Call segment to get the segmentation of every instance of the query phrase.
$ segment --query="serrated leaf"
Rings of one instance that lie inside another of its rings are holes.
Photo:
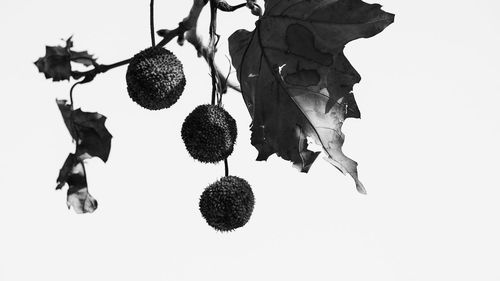
[[[355,181],[358,192],[365,193],[365,189],[358,179],[357,170],[357,163],[344,155],[341,149],[345,137],[341,130],[344,120],[350,117],[359,118],[360,114],[352,93],[353,85],[360,81],[360,77],[344,55],[343,51],[345,44],[355,39],[373,37],[394,21],[394,15],[381,10],[379,4],[367,4],[359,0],[266,0],[264,16],[258,20],[254,31],[238,30],[229,37],[229,46],[233,64],[237,71],[244,99],[252,118],[252,143],[259,152],[258,160],[265,160],[274,153],[286,160],[292,161],[302,172],[306,173],[318,154],[308,150],[305,139],[309,136],[322,146],[327,156],[327,160],[344,173],[349,173]]]
[[[79,52],[71,50],[73,46],[72,36],[66,40],[66,49],[70,54],[70,60],[74,62],[80,63],[86,66],[94,65],[96,63],[96,59],[90,54],[86,51],[81,51]]]
[[[35,64],[40,72],[44,73],[46,79],[52,78],[53,81],[69,80],[71,73],[70,55],[66,48],[59,46],[46,46],[46,52],[45,56],[38,59]]]
[[[96,59],[90,54],[86,51],[77,52],[75,51],[70,51],[71,61],[76,62],[82,64],[86,66],[90,66],[96,63]]]
[[[96,112],[85,112],[80,109],[73,110],[66,100],[56,100],[57,103],[65,123],[72,137],[77,142],[76,156],[80,159],[87,159],[91,157],[99,157],[106,163],[110,153],[112,136],[105,126],[106,117]]]
[[[66,47],[58,46],[46,46],[46,52],[45,56],[38,59],[35,63],[40,73],[44,73],[46,79],[52,78],[53,81],[69,80],[71,76],[71,61],[82,64],[86,66],[94,65],[96,63],[96,59],[86,51],[77,52],[70,49],[73,47],[72,36],[66,40]]]

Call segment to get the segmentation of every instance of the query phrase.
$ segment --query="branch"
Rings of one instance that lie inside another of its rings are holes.
[[[217,22],[217,11],[218,9],[217,0],[210,0],[210,17],[209,36],[209,40],[207,61],[211,71],[212,85],[212,95],[211,104],[215,106],[216,97],[221,87],[220,78],[217,74],[217,70],[215,66],[214,61],[216,51],[216,47],[219,40],[219,36],[216,32]]]
[[[89,82],[93,80],[97,74],[106,72],[107,71],[114,68],[128,64],[131,60],[131,58],[127,59],[119,62],[108,65],[100,64],[96,64],[94,65],[94,69],[87,71],[83,72],[77,71],[72,71],[71,73],[71,77],[77,80],[85,76],[84,80],[80,81],[81,83],[85,83]]]
[[[178,36],[180,45],[185,40],[194,46],[198,53],[198,57],[203,56],[208,63],[208,46],[203,45],[201,38],[197,34],[197,23],[201,12],[208,2],[208,0],[193,0],[193,5],[190,10],[189,15],[180,22],[177,28],[172,30],[164,29],[158,31],[157,34],[164,38],[154,47],[163,47]],[[77,80],[83,77],[85,78],[80,83],[86,83],[92,81],[97,74],[104,73],[111,69],[128,64],[132,60],[129,58],[109,65],[101,64],[94,64],[94,69],[82,72],[78,71],[72,71],[71,77]],[[214,64],[216,70],[216,74],[221,82],[221,92],[226,93],[228,88],[241,92],[240,86],[227,80],[226,75],[223,74],[218,67]],[[223,0],[216,0],[218,4]],[[151,4],[153,4],[153,0],[151,0]]]
[[[199,57],[203,57],[208,64],[209,58],[209,46],[203,44],[201,38],[196,34],[194,34],[188,31],[185,39],[196,49]],[[241,89],[239,85],[232,82],[227,79],[228,74],[226,76],[214,62],[214,66],[216,70],[217,75],[222,83],[222,87],[221,89],[222,93],[226,93],[228,87],[241,93]]]
[[[201,12],[208,2],[204,0],[193,0],[193,6],[192,6],[188,16],[180,23],[178,28],[174,30],[170,30],[164,29],[157,32],[158,35],[165,38],[156,46],[163,46],[177,36],[182,37],[181,46],[183,41],[188,41],[197,51],[198,57],[203,57],[208,64],[209,62],[209,46],[204,45],[200,37],[197,32],[197,23]],[[233,83],[228,80],[226,75],[214,64],[216,70],[216,74],[221,82],[221,92],[226,93],[228,87],[241,93],[241,87],[237,84]],[[223,0],[218,0],[215,2],[219,3]]]

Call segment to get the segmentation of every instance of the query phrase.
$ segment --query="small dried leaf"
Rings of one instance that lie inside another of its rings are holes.
[[[71,73],[70,55],[66,48],[59,46],[46,46],[46,52],[45,56],[38,59],[35,64],[40,72],[44,73],[46,79],[52,78],[53,81],[69,80]]]
[[[88,66],[96,64],[96,59],[86,51],[77,52],[72,50],[73,44],[71,37],[66,40],[66,47],[58,46],[46,46],[46,52],[45,56],[40,58],[34,63],[38,67],[39,72],[44,73],[46,79],[52,78],[53,81],[69,80],[71,76],[71,61]]]
[[[68,191],[67,200],[67,204],[68,208],[73,207],[73,209],[76,213],[81,214],[86,213],[90,213],[94,212],[97,208],[98,204],[97,200],[90,195],[87,188],[84,188],[72,193]]]
[[[63,99],[59,100],[60,99],[56,99],[56,102],[59,108],[63,118],[65,124],[73,139],[76,139],[76,133],[72,120],[71,116],[73,111],[70,104],[68,104],[68,101]]]
[[[72,207],[75,212],[79,214],[86,213],[91,213],[96,210],[97,206],[97,201],[92,197],[88,191],[86,176],[85,170],[83,162],[79,161],[73,168],[68,178],[68,182],[69,188],[67,192],[67,204],[68,208]]]
[[[97,207],[97,201],[89,194],[88,190],[85,170],[83,161],[79,159],[75,154],[69,154],[63,166],[60,171],[57,181],[57,185],[56,189],[60,189],[67,183],[69,187],[67,193],[67,204],[68,208],[72,207],[75,212],[80,214],[85,213],[92,213]]]
[[[85,112],[80,109],[72,110],[71,107],[66,100],[56,100],[66,125],[72,137],[77,143],[77,147],[76,154],[79,159],[86,159],[92,157],[99,157],[106,163],[110,153],[112,136],[105,126],[106,117],[105,116],[95,112]]]
[[[63,166],[60,170],[59,175],[57,179],[57,183],[56,190],[58,190],[62,188],[68,181],[68,179],[72,173],[72,171],[74,167],[78,162],[79,161],[75,154],[71,153],[70,153],[65,161],[64,165]]]

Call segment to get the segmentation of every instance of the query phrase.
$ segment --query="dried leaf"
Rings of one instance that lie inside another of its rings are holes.
[[[105,116],[95,112],[84,112],[80,109],[72,110],[71,107],[66,100],[56,100],[66,125],[72,137],[77,143],[76,155],[80,159],[87,159],[91,157],[99,157],[106,163],[110,153],[112,136],[105,126],[106,117]]]
[[[56,189],[60,189],[67,183],[69,187],[67,193],[67,204],[68,208],[72,207],[76,213],[92,213],[97,207],[97,201],[89,194],[88,190],[84,163],[74,154],[69,154],[63,166],[60,171],[57,181],[57,185]]]
[[[286,160],[292,161],[302,172],[306,173],[318,154],[308,150],[306,139],[308,135],[322,146],[327,156],[327,160],[344,173],[349,173],[355,181],[358,192],[365,193],[365,189],[358,179],[357,170],[357,163],[344,155],[341,149],[345,137],[340,128],[347,117],[359,118],[360,114],[352,93],[353,85],[360,81],[360,77],[344,55],[343,50],[345,45],[354,39],[371,37],[377,34],[394,21],[394,15],[384,12],[379,4],[367,4],[359,0],[266,0],[264,16],[256,22],[256,29],[252,32],[237,30],[229,39],[229,46],[233,64],[236,68],[244,99],[253,120],[252,127],[252,143],[257,149],[259,153],[257,160],[265,160],[274,153]]]
[[[45,56],[38,59],[35,64],[40,72],[44,73],[46,79],[52,78],[53,81],[69,80],[71,73],[70,55],[66,48],[59,46],[46,46],[46,52]]]
[[[75,154],[71,153],[70,153],[65,161],[64,165],[63,166],[60,170],[59,175],[57,179],[57,183],[56,190],[58,190],[62,188],[68,181],[68,180],[72,173],[72,171],[74,167],[78,162],[79,161]]]
[[[87,188],[84,188],[71,193],[68,189],[67,204],[68,208],[73,207],[73,209],[76,213],[81,214],[86,213],[90,213],[94,212],[97,208],[98,204],[97,200],[90,195]]]
[[[95,64],[96,62],[95,58],[86,51],[77,52],[75,51],[70,51],[70,56],[71,61],[76,62],[82,64],[86,66],[90,66]]]
[[[96,64],[96,59],[86,51],[77,52],[72,50],[73,44],[71,37],[66,40],[66,47],[58,46],[46,46],[46,52],[45,56],[38,59],[35,64],[40,72],[44,73],[46,79],[52,78],[53,81],[69,80],[71,76],[71,61],[88,66]]]
[[[65,124],[73,139],[76,139],[76,133],[71,117],[73,111],[70,104],[68,104],[68,101],[63,99],[62,100],[56,99],[56,102],[59,108],[63,118]]]

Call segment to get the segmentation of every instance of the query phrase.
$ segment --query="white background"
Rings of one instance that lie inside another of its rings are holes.
[[[219,233],[209,227],[198,212],[198,198],[205,187],[223,175],[223,165],[204,165],[189,158],[180,137],[182,120],[196,105],[210,102],[210,79],[207,66],[190,45],[180,47],[173,41],[167,46],[183,61],[188,86],[177,104],[167,110],[152,112],[143,109],[130,100],[126,90],[124,66],[97,77],[94,82],[75,88],[75,104],[88,111],[98,111],[108,117],[107,126],[114,136],[109,161],[105,164],[98,159],[88,160],[87,169],[90,192],[99,202],[99,209],[91,215],[77,215],[65,207],[65,191],[55,191],[55,180],[66,157],[74,148],[54,99],[67,98],[71,83],[46,81],[32,63],[46,52],[43,46],[63,44],[60,39],[74,35],[75,50],[86,50],[97,55],[100,63],[111,63],[124,59],[149,46],[149,1],[70,1],[64,0],[28,1],[3,0],[0,8],[1,48],[0,79],[0,118],[1,122],[0,155],[0,281],[63,280],[241,280],[384,280],[500,280],[500,185],[497,178],[500,158],[499,107],[500,24],[498,0],[462,1],[416,1],[382,0],[385,10],[396,14],[396,21],[378,36],[353,42],[346,47],[346,55],[363,78],[354,90],[363,117],[359,120],[349,119],[344,125],[346,154],[358,162],[360,177],[369,192],[366,196],[358,194],[351,179],[319,157],[307,175],[297,172],[290,163],[273,156],[266,162],[255,162],[256,151],[250,144],[250,118],[239,93],[231,92],[225,97],[225,106],[238,122],[239,138],[230,162],[230,173],[246,178],[252,185],[256,198],[255,212],[245,227],[231,233]],[[227,69],[227,37],[237,28],[253,29],[254,18],[246,8],[231,14],[220,14],[219,32],[222,36],[219,57],[221,67]],[[158,1],[156,11],[156,27],[173,29],[188,12],[191,1]],[[205,32],[208,17],[205,10],[200,27]]]

